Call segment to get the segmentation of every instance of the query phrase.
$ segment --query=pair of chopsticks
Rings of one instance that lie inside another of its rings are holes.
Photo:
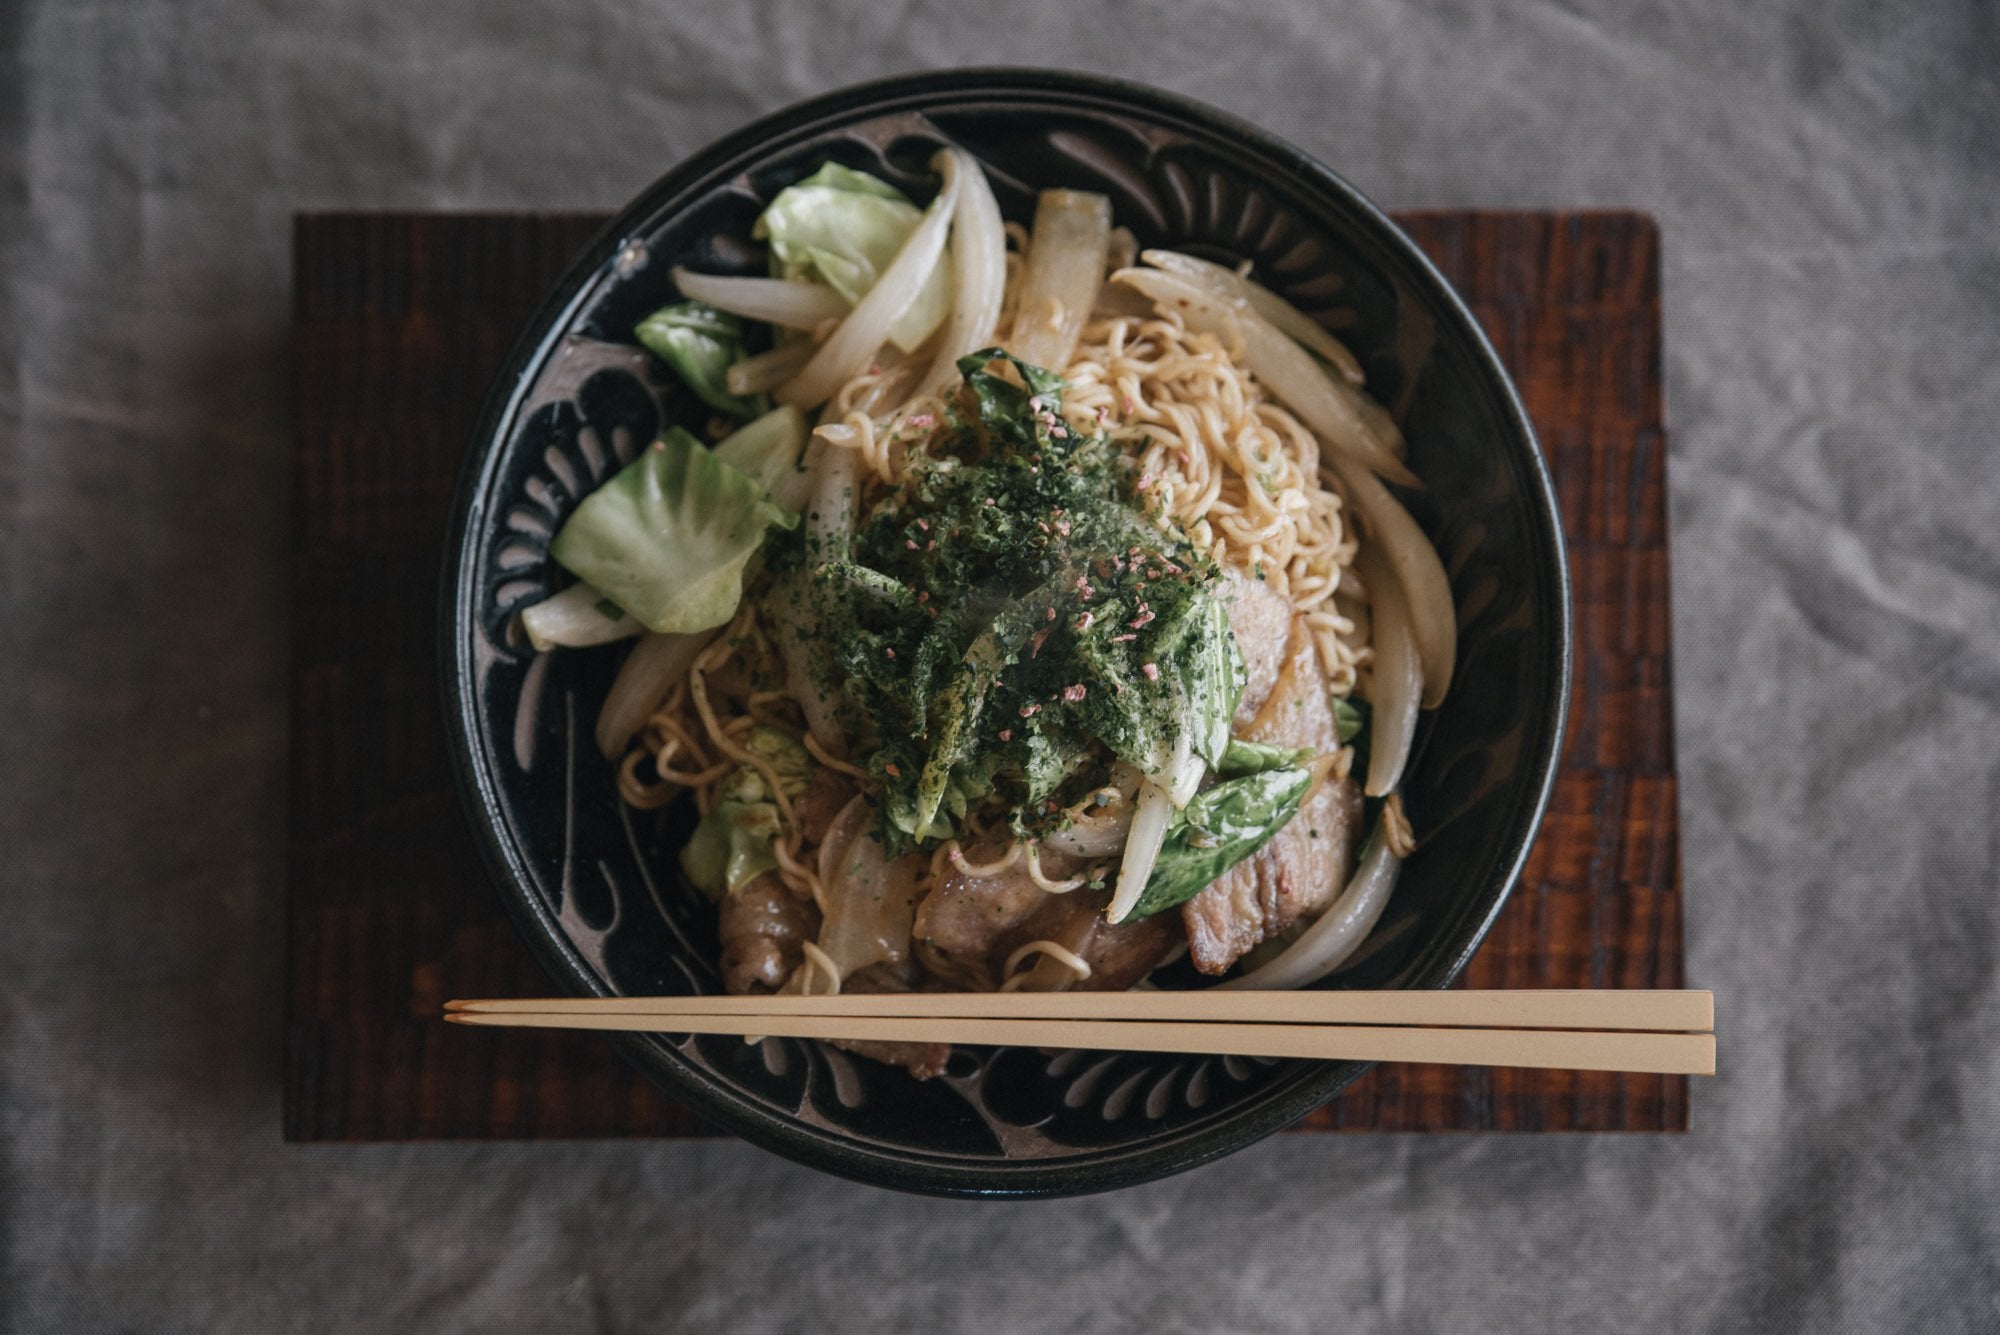
[[[445,1019],[464,1025],[1064,1048],[1681,1074],[1714,1074],[1713,993],[1691,990],[1308,991],[1200,991],[890,994],[471,1000],[447,1002]]]

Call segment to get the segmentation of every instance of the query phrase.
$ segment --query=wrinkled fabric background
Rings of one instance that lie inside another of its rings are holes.
[[[2000,1330],[2000,886],[2000,478],[1994,440],[2000,409],[2000,22],[1988,4],[1261,3],[573,3],[0,2],[0,886],[0,1328],[10,1331],[1002,1331]],[[1137,77],[1219,104],[1302,144],[1387,206],[1641,206],[1664,225],[1675,604],[1690,980],[1719,992],[1723,1075],[1698,1083],[1688,1137],[1279,1137],[1202,1171],[1105,1198],[991,1205],[910,1199],[816,1175],[733,1142],[287,1147],[278,1118],[289,481],[286,353],[290,214],[335,207],[612,209],[678,158],[755,115],[834,85],[889,72],[964,63],[1053,63]]]

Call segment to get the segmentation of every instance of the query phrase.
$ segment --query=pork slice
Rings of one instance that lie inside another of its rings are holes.
[[[831,1040],[834,1046],[871,1060],[902,1067],[917,1079],[929,1079],[943,1073],[951,1053],[951,1045],[939,1042],[911,1042],[864,1040]],[[915,976],[912,966],[880,963],[859,970],[843,983],[843,991],[863,994],[904,993],[914,990]]]
[[[1361,794],[1352,779],[1327,779],[1306,800],[1297,814],[1258,853],[1233,867],[1182,907],[1191,957],[1200,972],[1219,976],[1255,945],[1324,910],[1338,894],[1347,877],[1360,818]],[[1329,753],[1339,747],[1327,684],[1312,638],[1300,617],[1293,624],[1282,670],[1269,693],[1239,734],[1253,740]]]
[[[1018,935],[1022,926],[1055,897],[1036,885],[1022,857],[1006,870],[987,876],[974,876],[950,864],[918,908],[912,929],[926,966],[944,982],[967,990],[988,991],[998,988],[1000,965],[1024,937]],[[1039,860],[1045,876],[1053,880],[1068,876],[1079,864],[1058,850],[1044,849]],[[996,861],[1007,853],[1006,843],[986,843],[966,853],[965,861],[976,865]]]
[[[1048,902],[1006,942],[1001,960],[1033,939],[1055,941],[1083,959],[1092,969],[1089,977],[1074,984],[1079,991],[1123,991],[1138,983],[1165,959],[1180,937],[1172,914],[1162,913],[1113,925],[1104,921],[1103,912],[1109,901],[1110,891],[1081,889],[1064,896],[1048,896]]]
[[[826,840],[836,818],[856,795],[859,789],[850,777],[834,769],[815,765],[812,770],[806,791],[793,803],[804,843],[817,846]]]
[[[1225,570],[1219,593],[1246,669],[1246,684],[1233,721],[1238,728],[1246,726],[1269,697],[1285,663],[1293,616],[1290,601],[1272,589],[1269,584],[1231,568]]]
[[[720,956],[725,989],[732,994],[775,993],[799,966],[803,956],[802,942],[813,938],[819,927],[819,912],[811,902],[793,895],[777,875],[770,873],[758,876],[723,898],[719,914]]]

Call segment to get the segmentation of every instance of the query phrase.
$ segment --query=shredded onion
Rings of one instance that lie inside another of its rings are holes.
[[[1324,374],[1308,354],[1244,302],[1224,300],[1185,278],[1157,269],[1134,268],[1117,271],[1111,279],[1142,291],[1163,309],[1179,311],[1189,327],[1241,342],[1245,364],[1272,395],[1287,405],[1336,456],[1345,456],[1398,483],[1415,487],[1422,484],[1400,460],[1392,444],[1381,439],[1356,408],[1353,388]]]
[[[671,273],[682,295],[734,315],[792,329],[812,331],[827,320],[843,317],[850,310],[846,301],[833,289],[814,283],[781,279],[701,274],[676,266]]]
[[[1096,819],[1074,818],[1069,825],[1046,835],[1043,841],[1050,847],[1075,857],[1086,859],[1108,856],[1117,852],[1126,842],[1132,818],[1132,807],[1128,802],[1102,808],[1104,814]]]
[[[1397,581],[1421,667],[1423,708],[1434,708],[1444,699],[1453,675],[1457,636],[1456,613],[1451,588],[1437,551],[1395,497],[1365,469],[1338,455],[1329,461],[1352,504],[1367,521],[1368,532]]]
[[[1099,194],[1066,190],[1049,190],[1040,192],[1008,348],[1025,363],[1059,371],[1068,364],[1103,283],[1111,227],[1109,199]]]
[[[1340,340],[1273,291],[1227,267],[1175,251],[1147,249],[1140,256],[1147,264],[1176,274],[1209,289],[1219,297],[1244,300],[1260,316],[1339,370],[1345,379],[1357,387],[1365,382],[1364,372],[1354,354]]]
[[[1105,912],[1106,921],[1114,925],[1124,920],[1141,897],[1157,859],[1176,805],[1168,791],[1149,778],[1143,783],[1135,806],[1113,897]]]
[[[1299,988],[1318,981],[1345,963],[1373,929],[1388,902],[1402,864],[1388,849],[1388,840],[1377,833],[1341,896],[1279,956],[1241,976],[1216,985],[1224,989],[1271,990]]]
[[[667,634],[649,633],[642,637],[625,659],[598,715],[594,733],[600,752],[609,760],[617,761],[629,747],[631,741],[680,680],[685,677],[697,656],[720,633],[721,628],[692,634]]]
[[[523,610],[520,619],[532,646],[539,652],[558,646],[584,647],[613,642],[638,634],[644,627],[635,619],[621,611],[617,616],[607,616],[599,606],[607,601],[602,593],[586,583],[577,582],[550,598]]]
[[[890,330],[919,294],[942,255],[969,158],[958,150],[941,150],[932,163],[944,178],[941,190],[895,257],[863,298],[820,345],[802,370],[777,390],[779,400],[804,408],[818,407],[861,371],[889,336]]]
[[[1373,655],[1368,769],[1364,791],[1369,796],[1383,796],[1396,789],[1409,754],[1424,684],[1402,590],[1386,562],[1366,543],[1357,554],[1355,567],[1368,588],[1371,605]]]
[[[925,874],[925,859],[914,854],[890,861],[872,830],[864,828],[853,835],[832,877],[825,879],[824,918],[817,941],[844,980],[872,964],[899,961],[907,956],[921,877]]]
[[[744,396],[771,391],[793,377],[812,357],[815,345],[805,340],[780,346],[732,364],[725,373],[725,386],[730,393]]]
[[[992,343],[1006,283],[1006,239],[1000,211],[984,172],[970,156],[956,149],[946,151],[959,160],[960,187],[951,228],[953,304],[938,338],[937,349],[928,371],[918,385],[918,396],[943,393],[960,380],[957,360]]]

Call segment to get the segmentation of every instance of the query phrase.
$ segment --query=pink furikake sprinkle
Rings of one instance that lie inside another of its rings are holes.
[[[919,591],[916,601],[920,604],[928,602],[930,594],[926,591]]]
[[[1136,640],[1136,634],[1126,633],[1111,637],[1111,643],[1124,643]]]
[[[1144,676],[1150,681],[1157,681],[1159,676],[1159,670],[1156,663],[1148,662],[1142,665],[1141,670]]]
[[[1052,605],[1046,609],[1046,620],[1053,621],[1056,619],[1056,612]]]
[[[1086,609],[1075,623],[1074,630],[1079,633],[1087,631],[1094,622],[1094,613]]]
[[[1136,484],[1136,490],[1143,493],[1151,490],[1155,480],[1154,475],[1150,473],[1144,473]]]
[[[1053,628],[1045,626],[1031,637],[1031,658],[1038,656]]]
[[[919,429],[927,428],[932,425],[934,418],[929,412],[911,417],[907,422],[911,427]]]
[[[1084,699],[1086,694],[1086,687],[1081,684],[1074,684],[1065,688],[1062,693],[1062,700],[1067,703],[1075,703]]]
[[[1071,524],[1066,520],[1058,520],[1055,527],[1058,532],[1063,536],[1068,537],[1071,533]]]
[[[1143,627],[1155,618],[1155,614],[1148,605],[1142,602],[1139,606],[1139,615],[1127,624],[1135,630]]]
[[[1041,708],[1040,704],[1032,703],[1022,707],[1019,711],[1019,715],[1024,718],[1030,717],[1039,712]]]
[[[1094,590],[1085,577],[1079,576],[1076,581],[1075,586],[1082,597],[1086,600],[1093,596]]]
[[[996,505],[996,501],[993,497],[988,497],[983,499],[983,505],[986,507],[992,507]]]
[[[914,551],[919,549],[919,545],[914,539],[906,539],[906,549]]]
[[[885,647],[885,655],[890,660],[894,660],[896,656],[894,649],[891,647]]]
[[[1049,431],[1050,438],[1059,440],[1066,438],[1069,433],[1064,427],[1058,426],[1050,426]]]
[[[1011,741],[1012,733],[1012,728],[999,730],[998,739],[1004,743]]]
[[[927,520],[920,518],[915,521],[920,531],[928,532],[930,527]]]
[[[900,777],[900,771],[897,765],[891,762],[885,764],[884,768],[886,773],[892,777]]]

